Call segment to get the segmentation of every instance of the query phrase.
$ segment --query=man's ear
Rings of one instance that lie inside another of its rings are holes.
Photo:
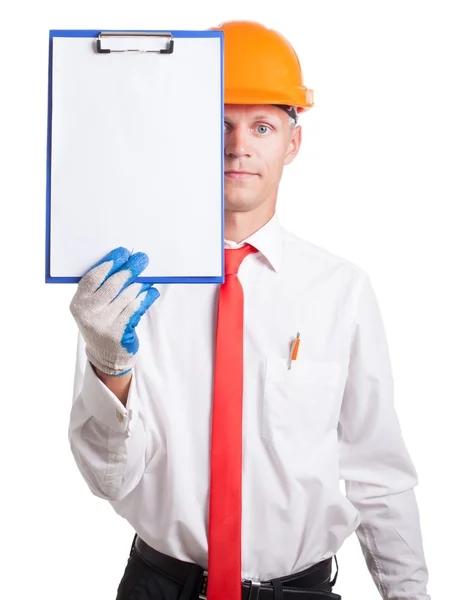
[[[290,164],[294,159],[298,153],[301,145],[302,135],[302,129],[300,125],[296,125],[293,131],[291,139],[285,157],[284,161],[284,165]]]

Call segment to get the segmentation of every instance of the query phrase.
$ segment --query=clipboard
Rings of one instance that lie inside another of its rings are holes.
[[[223,31],[99,30],[49,30],[49,47],[46,190],[46,218],[45,283],[77,283],[88,269],[115,247],[124,246],[133,252],[142,251],[149,255],[149,265],[135,281],[145,283],[224,283],[224,185]]]

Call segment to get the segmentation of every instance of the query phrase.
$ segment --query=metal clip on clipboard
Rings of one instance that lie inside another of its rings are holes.
[[[96,40],[97,53],[126,52],[141,52],[148,53],[171,54],[173,53],[174,45],[174,40],[172,34],[168,32],[149,33],[149,32],[104,32],[99,34]],[[153,38],[152,43],[156,42],[155,38],[160,38],[162,37],[169,38],[169,40],[166,48],[157,48],[153,47],[149,48],[129,48],[123,47],[122,43],[128,38],[132,38],[147,39],[144,41],[149,41],[148,38]],[[107,44],[118,41],[114,48],[104,48],[102,44],[109,45]]]

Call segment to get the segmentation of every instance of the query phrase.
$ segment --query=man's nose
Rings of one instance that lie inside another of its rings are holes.
[[[248,132],[241,128],[234,128],[225,133],[225,154],[232,157],[251,156],[252,152],[249,141]]]

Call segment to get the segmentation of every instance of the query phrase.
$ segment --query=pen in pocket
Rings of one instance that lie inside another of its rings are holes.
[[[291,369],[292,361],[297,359],[298,352],[300,341],[300,334],[298,331],[296,337],[293,341],[292,340],[290,357],[288,369]]]

